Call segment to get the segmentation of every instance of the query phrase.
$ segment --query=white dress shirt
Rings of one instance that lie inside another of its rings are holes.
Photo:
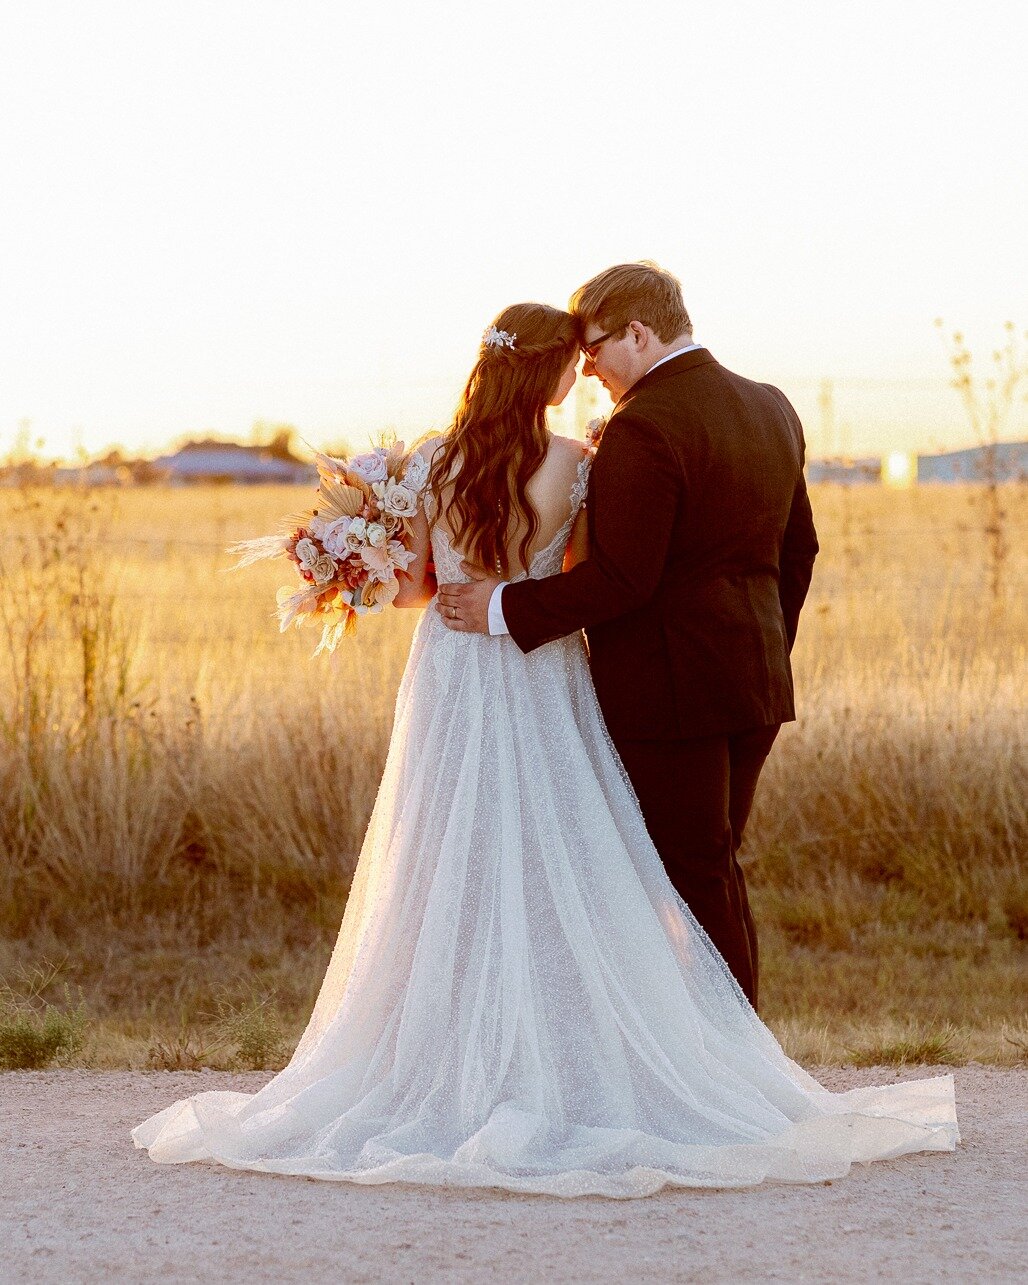
[[[502,610],[502,592],[508,582],[503,581],[496,586],[491,596],[488,608],[488,625],[490,635],[503,635],[509,633]],[[704,346],[694,342],[675,351],[660,359],[644,373],[648,374],[661,365],[679,356]]]

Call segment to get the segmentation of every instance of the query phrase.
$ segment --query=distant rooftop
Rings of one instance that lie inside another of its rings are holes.
[[[311,480],[317,475],[314,467],[294,456],[280,444],[275,447],[249,445],[208,439],[187,442],[174,453],[161,456],[151,461],[153,467],[170,481],[301,482]]]

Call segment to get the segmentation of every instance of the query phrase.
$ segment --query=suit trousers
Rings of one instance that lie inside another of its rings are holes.
[[[646,825],[672,883],[715,945],[752,1005],[757,1008],[758,960],[757,937],[738,854],[761,770],[780,728],[780,724],[730,735],[668,741],[619,740],[614,742],[637,794]]]

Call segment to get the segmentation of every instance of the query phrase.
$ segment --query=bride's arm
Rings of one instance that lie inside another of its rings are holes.
[[[419,504],[416,514],[412,521],[412,540],[411,549],[416,555],[405,575],[399,575],[399,591],[393,603],[394,607],[424,607],[431,601],[436,592],[435,576],[430,566],[431,550],[429,527],[423,504]]]
[[[576,565],[587,560],[589,555],[588,534],[586,511],[584,504],[579,510],[575,520],[566,550],[562,570],[566,572],[571,570]]]
[[[425,510],[423,493],[412,522],[412,538],[411,549],[416,555],[406,574],[399,576],[400,589],[393,606],[424,608],[436,594],[437,586],[431,548],[430,528]],[[430,466],[441,441],[438,436],[432,436],[421,443],[417,448]]]

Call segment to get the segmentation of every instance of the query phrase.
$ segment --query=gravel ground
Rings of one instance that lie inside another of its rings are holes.
[[[0,1074],[0,1282],[190,1281],[418,1282],[541,1281],[1012,1281],[1028,1279],[1028,1071],[969,1066],[955,1070],[962,1143],[955,1153],[919,1155],[853,1169],[845,1179],[814,1186],[775,1186],[722,1192],[671,1190],[638,1200],[574,1199],[423,1188],[410,1185],[364,1186],[232,1171],[209,1165],[157,1166],[130,1144],[129,1128],[176,1098],[210,1087],[256,1090],[267,1074],[62,1071]],[[821,1070],[817,1076],[834,1089],[940,1073],[948,1068],[887,1069]]]

